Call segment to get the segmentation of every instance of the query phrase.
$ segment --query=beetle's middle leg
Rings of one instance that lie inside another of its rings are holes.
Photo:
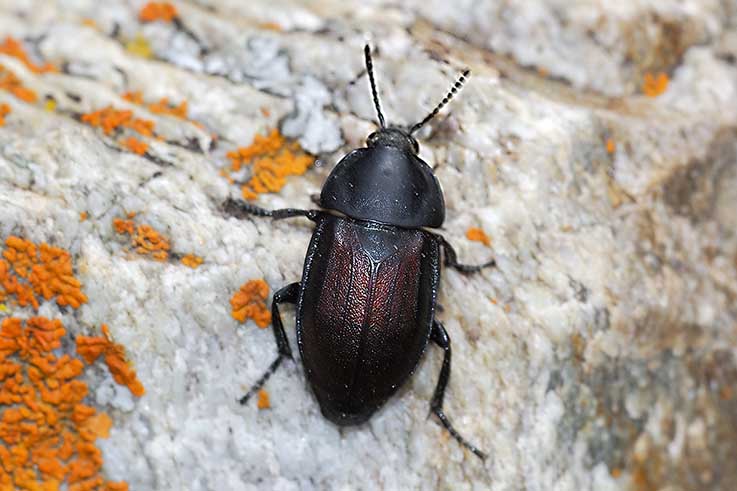
[[[278,350],[278,356],[271,364],[267,370],[243,397],[238,401],[243,405],[254,395],[259,391],[272,375],[279,367],[285,358],[293,359],[291,348],[285,333],[279,310],[278,305],[284,303],[296,303],[298,298],[299,290],[299,283],[295,282],[286,286],[279,290],[273,295],[272,306],[272,326]]]
[[[496,260],[492,259],[485,263],[476,265],[461,264],[458,260],[456,251],[444,237],[437,235],[437,236],[444,251],[446,266],[454,268],[463,273],[470,273],[477,272],[487,267],[492,267],[496,266]]]
[[[230,215],[241,219],[249,215],[264,217],[270,217],[274,219],[281,219],[299,216],[303,216],[314,221],[317,216],[320,212],[317,210],[305,210],[293,208],[288,208],[273,210],[269,210],[256,206],[244,201],[228,198],[222,205],[223,211]]]
[[[431,412],[435,414],[446,429],[459,443],[471,451],[478,457],[485,461],[487,456],[475,446],[467,441],[457,432],[448,419],[443,410],[443,401],[447,384],[450,378],[451,360],[451,348],[450,339],[443,325],[434,319],[431,334],[431,338],[434,343],[444,350],[444,357],[438,382],[430,404]]]

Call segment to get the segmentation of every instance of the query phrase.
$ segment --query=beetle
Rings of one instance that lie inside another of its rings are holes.
[[[430,167],[418,156],[419,146],[412,134],[431,120],[462,86],[470,71],[464,71],[441,102],[421,121],[408,128],[386,125],[381,109],[374,76],[370,49],[367,44],[363,52],[380,129],[369,135],[366,147],[353,150],[340,160],[325,181],[318,199],[319,210],[285,209],[267,210],[240,200],[228,199],[222,205],[226,213],[239,218],[251,215],[276,219],[305,216],[316,224],[306,255],[301,281],[292,283],[275,292],[272,303],[272,326],[279,354],[263,375],[239,401],[243,405],[262,387],[285,359],[293,359],[280,314],[278,305],[296,304],[297,342],[307,377],[325,418],[340,426],[362,424],[404,384],[415,370],[430,340],[444,351],[442,366],[430,407],[441,423],[458,442],[483,460],[487,456],[457,432],[443,411],[443,400],[451,369],[451,340],[442,323],[435,319],[436,301],[440,278],[440,249],[444,250],[445,265],[467,274],[496,264],[494,260],[474,266],[459,263],[454,249],[443,237],[428,230],[440,227],[445,219],[444,197],[439,182]]]

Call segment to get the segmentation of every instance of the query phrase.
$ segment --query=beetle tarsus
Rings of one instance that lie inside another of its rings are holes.
[[[268,210],[241,200],[237,200],[229,198],[223,203],[222,208],[224,212],[237,218],[242,219],[250,215],[262,217],[270,217],[275,220],[301,216],[305,217],[311,220],[315,219],[320,212],[317,210],[305,210],[293,208],[289,208],[273,210]]]
[[[485,263],[477,265],[471,265],[459,263],[457,258],[457,254],[454,248],[442,236],[438,236],[444,251],[445,259],[445,263],[447,267],[451,267],[463,273],[472,273],[480,271],[485,268],[490,267],[496,267],[496,262],[494,258]]]
[[[279,367],[286,356],[281,354],[279,354],[275,360],[271,364],[267,370],[254,385],[250,388],[248,392],[238,400],[241,405],[245,405],[253,396],[257,394],[259,390],[263,387],[268,380]]]
[[[446,387],[450,377],[451,361],[451,346],[450,339],[443,325],[439,321],[435,320],[432,327],[431,336],[432,341],[444,350],[444,357],[438,382],[430,404],[431,412],[436,415],[444,427],[453,437],[457,441],[463,446],[468,449],[481,459],[485,460],[487,455],[465,439],[457,432],[448,419],[442,408]]]
[[[295,282],[288,285],[279,290],[273,295],[272,304],[272,327],[278,351],[278,356],[270,365],[266,371],[244,396],[239,399],[240,405],[244,404],[263,387],[268,380],[276,371],[285,359],[293,359],[292,351],[285,333],[278,306],[283,303],[296,303],[298,298],[299,290],[299,283]]]
[[[473,273],[478,272],[485,268],[490,267],[495,267],[497,262],[493,259],[485,263],[478,265],[470,265],[458,263],[446,263],[451,267],[452,267],[462,273]]]

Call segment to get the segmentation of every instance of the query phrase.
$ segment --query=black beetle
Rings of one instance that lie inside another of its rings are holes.
[[[485,454],[461,437],[451,425],[442,408],[445,390],[450,376],[451,350],[450,339],[443,325],[434,318],[440,275],[440,248],[444,249],[446,265],[467,273],[495,264],[494,260],[477,266],[459,264],[454,250],[443,237],[424,229],[441,227],[445,216],[444,196],[431,168],[418,157],[418,144],[412,134],[433,118],[461,87],[469,72],[465,71],[436,108],[421,121],[409,128],[387,127],[380,106],[373,74],[370,48],[365,46],[365,61],[380,127],[368,137],[367,147],[353,150],[336,165],[323,186],[318,202],[322,210],[281,209],[271,211],[229,198],[222,206],[225,212],[240,218],[251,215],[280,219],[298,216],[306,217],[317,223],[306,255],[302,279],[275,292],[272,305],[272,324],[279,355],[264,374],[240,401],[242,405],[260,389],[285,358],[292,358],[292,352],[283,328],[277,305],[287,303],[297,304],[296,323],[298,344],[308,379],[325,417],[339,426],[364,423],[412,375],[430,339],[445,351],[438,383],[430,404],[431,410],[455,439],[483,460]]]

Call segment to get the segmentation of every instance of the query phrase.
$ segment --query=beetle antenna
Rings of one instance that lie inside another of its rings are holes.
[[[369,76],[371,87],[374,104],[377,112],[378,118],[381,128],[385,128],[385,120],[383,115],[381,111],[379,99],[373,72],[373,65],[369,46],[370,45],[366,44],[364,49],[365,59],[366,68]]]
[[[409,133],[410,135],[419,129],[435,117],[438,113],[453,97],[462,87],[470,73],[470,69],[465,69],[446,95],[438,105],[423,119],[419,122],[415,124],[410,128]]]

